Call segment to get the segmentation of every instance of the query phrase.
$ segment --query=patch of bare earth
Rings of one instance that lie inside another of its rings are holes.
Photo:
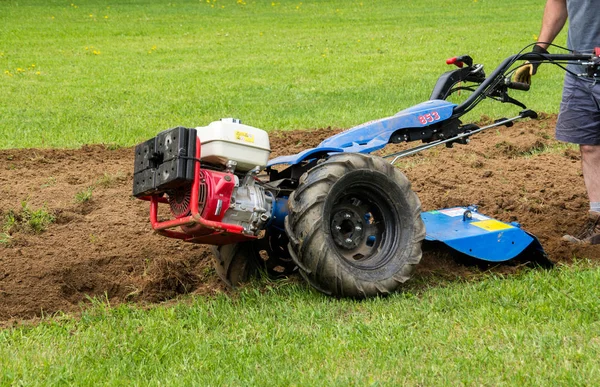
[[[210,295],[226,291],[211,266],[210,248],[167,239],[154,234],[148,221],[148,204],[131,197],[133,153],[132,148],[111,150],[103,146],[86,146],[76,150],[32,149],[0,150],[0,220],[11,211],[19,211],[24,201],[31,209],[46,208],[57,220],[44,232],[36,235],[25,230],[13,232],[8,243],[0,243],[0,321],[34,318],[59,311],[74,312],[90,297],[105,297],[113,304],[121,302],[160,302],[187,293]],[[451,149],[437,148],[401,160],[398,165],[409,177],[426,210],[462,205],[478,204],[481,212],[503,221],[518,221],[528,231],[536,235],[553,261],[569,263],[573,257],[595,259],[600,255],[600,246],[574,247],[561,241],[562,234],[574,232],[584,223],[588,205],[577,151],[559,147],[553,136],[555,116],[477,134],[467,146],[458,145]],[[446,254],[433,251],[426,253],[416,275],[423,280],[437,276],[448,278],[471,278],[481,271],[457,263]],[[312,146],[338,131],[328,128],[312,131],[275,132],[271,134],[272,156],[295,153]],[[75,199],[80,193],[92,189],[90,200]],[[511,271],[510,266],[502,265],[491,270]],[[386,151],[398,150],[400,146],[391,146]]]

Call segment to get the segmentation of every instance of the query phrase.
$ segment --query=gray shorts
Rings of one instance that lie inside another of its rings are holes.
[[[595,83],[589,79],[581,79],[572,75],[567,72],[565,79],[561,104],[556,129],[556,139],[567,142],[585,145],[600,145],[600,82]]]

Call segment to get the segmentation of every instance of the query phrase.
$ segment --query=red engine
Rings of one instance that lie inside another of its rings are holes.
[[[234,173],[235,163],[230,163],[222,171],[200,168],[201,146],[194,129],[176,128],[161,133],[156,137],[136,146],[134,177],[134,196],[150,202],[150,218],[153,229],[163,235],[192,242],[219,245],[229,244],[256,238],[271,217],[273,197],[257,182],[256,171],[251,171],[240,177]],[[159,220],[159,204],[169,205],[172,218],[167,220]]]

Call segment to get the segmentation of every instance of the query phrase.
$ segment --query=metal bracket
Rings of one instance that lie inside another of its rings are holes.
[[[387,158],[394,157],[390,164],[395,164],[397,160],[403,157],[409,156],[442,144],[458,142],[462,139],[465,139],[472,135],[480,132],[484,130],[499,126],[510,124],[514,121],[525,118],[537,118],[537,113],[531,110],[523,110],[518,116],[498,121],[492,124],[476,129],[465,132],[444,140],[439,140],[403,151],[390,154],[382,157]]]

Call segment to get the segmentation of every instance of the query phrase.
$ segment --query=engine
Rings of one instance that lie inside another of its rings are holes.
[[[192,129],[179,127],[159,133],[156,137],[136,146],[133,191],[134,196],[151,202],[151,220],[153,228],[164,235],[194,242],[220,245],[256,238],[275,217],[273,213],[285,203],[285,199],[276,199],[257,175],[266,165],[270,151],[268,135],[265,131],[245,125],[234,119],[222,119],[206,126]],[[160,203],[169,205],[171,220],[158,220],[158,207]],[[176,227],[182,231],[173,231]]]

